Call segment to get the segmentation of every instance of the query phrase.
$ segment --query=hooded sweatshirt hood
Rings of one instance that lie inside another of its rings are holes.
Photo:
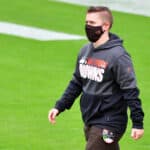
[[[121,39],[116,35],[112,33],[109,33],[109,40],[105,43],[100,46],[99,45],[96,49],[95,47],[95,50],[100,50],[109,49],[117,46],[121,46],[123,44],[123,40]]]

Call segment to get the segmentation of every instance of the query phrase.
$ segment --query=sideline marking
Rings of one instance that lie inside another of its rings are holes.
[[[37,40],[43,41],[56,40],[76,40],[85,39],[85,37],[83,36],[76,35],[63,33],[59,32],[52,31],[44,29],[33,27],[21,25],[12,23],[4,22],[0,22],[0,34],[14,35],[15,36],[26,38]]]
[[[82,0],[55,0],[57,1],[69,3],[75,4],[88,6],[93,5],[91,6],[96,5],[98,5],[110,7],[110,9],[122,12],[130,13],[140,15],[146,16],[150,16],[150,1],[148,0],[93,0],[95,1],[91,0],[86,0],[80,1]],[[49,1],[51,0],[47,0]]]

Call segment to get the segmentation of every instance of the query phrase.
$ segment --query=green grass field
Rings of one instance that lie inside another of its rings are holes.
[[[79,100],[76,101],[71,110],[62,113],[57,119],[57,125],[50,125],[47,117],[49,109],[54,105],[56,100],[60,97],[71,78],[78,52],[81,47],[87,42],[86,40],[74,41],[51,41],[43,42],[0,34],[0,118],[0,150],[60,150],[83,150],[85,144],[82,121],[79,106]],[[127,132],[120,143],[121,147],[121,150],[150,150],[150,145],[149,141],[150,133],[150,121],[149,117],[150,113],[149,104],[150,106],[149,95],[150,83],[149,79],[150,71],[150,52],[149,48],[150,44],[150,34],[149,30],[150,24],[150,18],[146,17],[122,13],[117,12],[113,12],[115,18],[115,22],[112,31],[121,36],[125,41],[124,43],[127,50],[132,56],[138,80],[138,84],[141,90],[141,95],[145,116],[145,135],[141,140],[137,141],[132,140],[130,136],[131,122],[129,121]],[[86,8],[84,7],[72,5],[45,0],[12,0],[0,0],[0,21],[6,21],[20,24],[27,25],[69,33],[84,35],[84,21]]]

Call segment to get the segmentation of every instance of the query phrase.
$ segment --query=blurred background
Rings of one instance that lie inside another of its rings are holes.
[[[124,45],[128,52],[131,54],[135,69],[139,88],[141,91],[141,97],[145,115],[145,119],[144,123],[145,129],[145,135],[141,140],[137,141],[132,140],[130,136],[130,130],[132,125],[130,119],[128,126],[127,131],[120,143],[122,150],[150,150],[150,145],[149,141],[150,133],[150,112],[149,107],[150,103],[149,99],[150,85],[149,77],[150,73],[150,53],[149,49],[150,45],[150,2],[147,0],[143,1],[131,0],[104,0],[86,0],[82,1],[74,0],[27,0],[0,0],[0,99],[0,150],[57,150],[61,149],[66,150],[83,150],[85,143],[82,121],[79,106],[79,99],[77,99],[71,110],[62,113],[57,119],[57,124],[53,126],[48,121],[48,110],[54,106],[56,100],[59,99],[72,76],[78,52],[82,46],[88,42],[85,38],[84,27],[86,10],[88,5],[103,5],[108,6],[113,10],[114,20],[114,25],[111,32],[118,34],[124,41]]]
[[[136,14],[140,14],[148,16],[150,16],[150,1],[146,0],[142,1],[132,0],[104,0],[82,0],[84,1],[78,0],[56,0],[59,1],[66,2],[74,4],[83,5],[89,6],[89,5],[93,6],[91,5],[103,5],[108,7],[112,9],[113,10],[115,10],[123,12],[131,13]]]

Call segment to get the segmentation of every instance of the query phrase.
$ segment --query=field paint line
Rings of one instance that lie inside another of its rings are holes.
[[[6,22],[0,22],[0,34],[4,34],[16,36],[26,38],[37,40],[43,41],[56,40],[78,40],[85,39],[85,37],[83,36],[76,35],[64,33],[52,31],[44,29],[33,27],[22,25]]]
[[[150,16],[150,0],[82,0],[84,1],[78,0],[54,0],[57,1],[69,3],[81,5],[90,6],[98,5],[105,6],[109,7],[110,9],[122,12],[130,13],[135,14],[146,16]],[[47,1],[52,1],[50,0],[49,0]]]

